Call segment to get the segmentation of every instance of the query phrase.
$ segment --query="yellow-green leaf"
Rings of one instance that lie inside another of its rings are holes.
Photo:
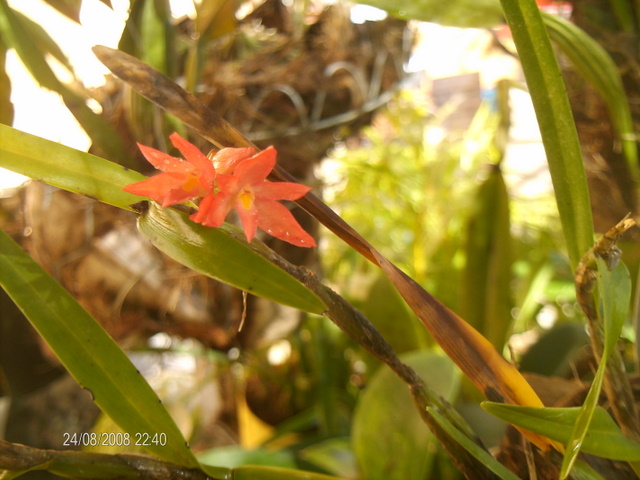
[[[148,211],[141,215],[138,222],[139,229],[160,250],[179,262],[193,270],[248,292],[307,312],[319,314],[326,310],[324,302],[314,293],[289,274],[272,263],[255,251],[244,239],[244,235],[239,229],[227,224],[219,228],[210,228],[193,222],[183,213],[168,209],[161,209],[156,203],[150,203]]]

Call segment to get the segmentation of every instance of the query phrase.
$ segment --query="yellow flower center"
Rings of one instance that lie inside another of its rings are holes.
[[[183,185],[183,187],[184,191],[189,192],[193,190],[198,186],[199,180],[197,175],[192,174],[188,176],[188,177]]]
[[[254,199],[254,195],[253,191],[249,186],[245,186],[240,193],[238,197],[242,207],[246,209],[250,209],[253,205]]]

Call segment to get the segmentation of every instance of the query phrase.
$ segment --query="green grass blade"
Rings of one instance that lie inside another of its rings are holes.
[[[571,265],[575,269],[583,254],[591,248],[593,241],[593,222],[591,213],[589,196],[579,140],[560,70],[538,7],[535,0],[500,0],[516,45],[535,109],[547,157],[564,234]]]
[[[300,282],[253,250],[243,239],[243,234],[240,230],[228,225],[218,228],[209,228],[190,221],[183,213],[168,209],[162,209],[150,202],[148,211],[140,216],[138,223],[139,230],[150,239],[154,246],[179,262],[193,270],[248,292],[307,312],[319,314],[325,311],[327,307],[319,297]]]
[[[0,125],[0,166],[68,191],[82,194],[121,208],[130,210],[130,205],[140,201],[140,197],[121,191],[125,185],[147,178],[142,175],[99,157],[32,135],[20,131],[5,125]]]
[[[166,445],[148,445],[148,450],[161,458],[184,466],[197,467],[198,463],[175,423],[154,392],[117,344],[105,331],[70,295],[4,232],[0,230],[0,284],[52,349],[63,364],[80,385],[91,393],[95,403],[125,431],[131,435],[132,445],[136,440],[135,434],[166,434]]]

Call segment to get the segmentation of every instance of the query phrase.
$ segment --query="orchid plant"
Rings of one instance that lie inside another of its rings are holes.
[[[511,27],[538,115],[556,191],[571,267],[584,274],[584,296],[600,305],[604,319],[596,314],[593,320],[604,325],[604,347],[597,379],[584,407],[577,409],[547,409],[521,373],[480,333],[392,263],[304,186],[293,182],[276,166],[276,150],[271,147],[257,153],[249,141],[162,75],[119,52],[103,48],[94,51],[113,72],[146,97],[172,113],[202,137],[223,148],[208,156],[176,133],[170,137],[184,160],[140,144],[144,157],[162,173],[148,178],[104,159],[58,145],[0,124],[0,165],[54,185],[130,211],[140,196],[154,200],[139,211],[138,230],[163,252],[193,270],[255,294],[315,315],[324,315],[365,350],[384,363],[407,386],[420,417],[466,478],[516,479],[516,475],[496,460],[443,396],[431,389],[407,360],[401,358],[367,318],[307,270],[291,265],[256,239],[257,229],[297,246],[312,247],[316,243],[280,201],[294,201],[381,270],[450,360],[459,368],[488,400],[483,408],[518,427],[528,450],[545,459],[565,477],[598,479],[603,478],[578,458],[579,450],[625,462],[640,473],[640,436],[636,423],[617,422],[628,430],[623,433],[608,413],[595,405],[602,387],[613,404],[617,399],[607,358],[613,356],[629,302],[631,283],[623,265],[612,267],[604,263],[598,249],[594,248],[588,195],[578,140],[559,72],[541,16],[533,0],[502,0],[502,9]],[[167,410],[127,357],[96,321],[47,273],[6,234],[0,231],[0,283],[78,382],[91,393],[95,403],[126,432],[167,432],[168,443],[146,446],[159,460],[137,456],[47,451],[0,442],[0,465],[11,479],[29,470],[45,470],[75,478],[136,477],[144,478],[261,479],[283,478],[325,480],[332,477],[314,473],[246,466],[233,469],[203,464],[189,447]],[[233,209],[237,212],[245,235],[224,221]],[[196,209],[187,216],[171,207],[184,203]],[[615,235],[605,253],[614,252]],[[396,442],[398,435],[375,440]],[[601,65],[588,56],[589,66]],[[594,75],[607,68],[591,68]],[[579,55],[588,50],[580,43]],[[370,443],[375,433],[363,441]]]

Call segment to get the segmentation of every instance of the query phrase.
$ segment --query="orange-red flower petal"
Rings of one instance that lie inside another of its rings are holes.
[[[124,190],[130,193],[151,198],[165,207],[204,196],[212,190],[215,177],[215,170],[210,160],[193,145],[175,133],[169,136],[173,144],[184,156],[186,161],[173,157],[155,149],[139,144],[139,148],[147,160],[155,167],[163,172],[140,182],[126,186]]]

